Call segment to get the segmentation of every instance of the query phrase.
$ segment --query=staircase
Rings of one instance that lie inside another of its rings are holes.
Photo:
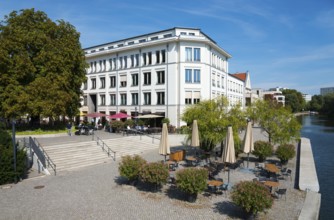
[[[101,147],[97,145],[96,141],[71,141],[50,145],[49,146],[46,141],[43,143],[43,147],[51,159],[56,165],[57,172],[59,172],[71,170],[89,166],[109,162],[113,160],[113,159],[107,155],[106,151],[102,151]],[[141,154],[146,151],[156,149],[157,153],[158,153],[159,140],[155,139],[153,144],[152,139],[146,136],[129,136],[125,137],[110,139],[103,139],[104,143],[112,150],[116,152],[116,160],[119,160],[122,156],[127,155]]]

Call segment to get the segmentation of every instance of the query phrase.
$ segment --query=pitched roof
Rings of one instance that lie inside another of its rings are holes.
[[[237,73],[233,74],[230,74],[233,76],[245,82],[247,77],[247,73]]]

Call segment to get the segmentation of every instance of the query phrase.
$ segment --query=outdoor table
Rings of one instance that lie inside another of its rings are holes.
[[[278,173],[280,171],[276,165],[274,164],[266,164],[265,167],[266,170],[272,173]]]
[[[218,187],[224,184],[222,181],[214,180],[210,180],[209,182],[208,180],[208,185],[209,185],[213,186]]]
[[[277,188],[279,186],[279,182],[270,181],[266,181],[265,180],[264,185],[270,187],[270,192],[271,192],[273,187]]]
[[[191,161],[197,161],[197,159],[196,158],[192,156],[188,156],[187,158],[186,156],[186,160]]]

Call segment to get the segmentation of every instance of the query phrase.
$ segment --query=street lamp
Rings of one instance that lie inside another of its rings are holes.
[[[12,120],[12,139],[13,149],[14,165],[13,163],[14,168],[14,172],[15,174],[14,179],[15,183],[17,182],[16,169],[16,153],[17,151],[16,146],[15,131],[15,122],[16,124],[14,117]]]
[[[138,125],[138,119],[137,106],[135,108],[135,119],[136,129]]]

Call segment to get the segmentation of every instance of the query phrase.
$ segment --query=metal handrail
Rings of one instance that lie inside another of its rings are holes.
[[[113,153],[113,159],[115,162],[116,158],[116,152],[112,150],[111,149],[102,139],[95,134],[94,135],[96,138],[97,145],[100,146],[100,141],[102,144],[102,150],[107,152],[108,156],[111,156],[111,153]]]
[[[140,136],[140,141],[142,137],[142,136],[146,136],[152,138],[152,143],[154,143],[154,139],[160,140],[160,138],[158,137],[153,136],[155,135],[151,135],[147,133],[136,129],[132,129],[128,130],[129,129],[125,129],[121,132],[123,132],[123,136],[126,136],[124,135],[129,133],[127,132],[131,133],[130,132],[135,134],[135,135],[139,134]]]
[[[29,144],[33,149],[34,151],[37,155],[39,160],[40,160],[44,167],[46,167],[45,159],[47,163],[47,167],[51,167],[53,169],[55,176],[56,174],[56,165],[51,159],[46,152],[42,146],[37,140],[36,138],[29,137]]]

